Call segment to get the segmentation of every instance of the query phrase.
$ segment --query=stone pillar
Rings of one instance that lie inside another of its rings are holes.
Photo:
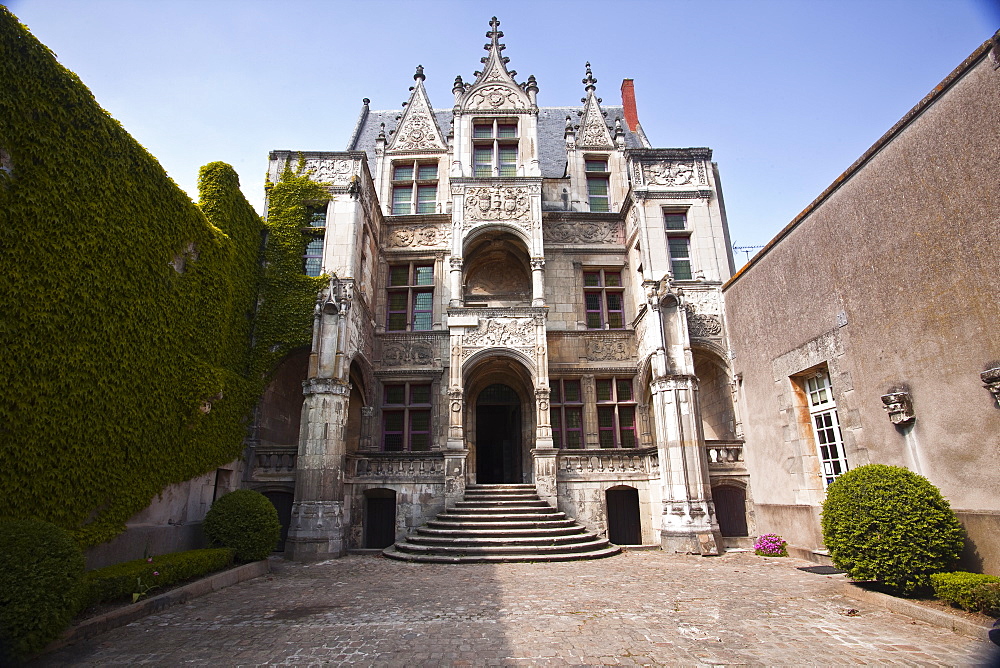
[[[552,447],[544,448],[535,447],[532,451],[534,484],[539,498],[558,509],[558,501],[557,480],[558,450]]]
[[[451,256],[449,263],[450,269],[449,280],[450,294],[449,307],[462,307],[464,303],[464,298],[462,284],[463,257]]]
[[[661,529],[661,548],[673,552],[698,553],[702,551],[699,535],[711,535],[717,547],[721,550],[722,538],[715,516],[711,495],[707,459],[702,435],[698,423],[698,413],[695,394],[697,379],[686,375],[657,378],[652,384],[653,399],[652,406],[656,426],[663,494],[663,509]]]
[[[300,561],[310,561],[342,556],[344,552],[344,469],[346,461],[346,442],[345,435],[350,395],[350,386],[343,368],[343,351],[351,293],[335,276],[327,289],[320,293],[314,314],[314,332],[308,379],[303,383],[305,398],[303,405],[296,470],[296,478],[292,517],[287,542],[290,558]]]
[[[545,307],[544,279],[544,271],[545,259],[542,257],[533,257],[530,261],[532,272],[532,307]]]

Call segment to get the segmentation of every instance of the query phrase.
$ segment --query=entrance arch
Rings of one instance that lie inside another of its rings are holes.
[[[534,447],[536,423],[534,393],[534,376],[522,352],[510,349],[495,348],[473,355],[463,366],[465,409],[463,422],[468,455],[467,482],[484,484],[533,482],[531,449]]]
[[[480,391],[476,401],[476,440],[477,446],[476,479],[479,484],[507,483],[517,483],[522,481],[521,442],[521,399],[510,386],[500,383],[495,383]]]

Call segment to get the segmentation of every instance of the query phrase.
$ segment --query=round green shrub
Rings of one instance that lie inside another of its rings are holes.
[[[80,548],[66,530],[42,520],[0,518],[0,665],[16,665],[42,649],[59,635],[79,610],[85,560]]]
[[[215,544],[233,549],[236,560],[245,562],[265,559],[274,550],[280,538],[281,527],[275,507],[266,497],[255,491],[243,489],[231,492],[217,499],[205,517],[204,530],[207,537]]]
[[[950,570],[962,549],[964,541],[963,530],[947,502],[936,487],[925,478],[903,468],[877,464],[860,467],[841,475],[829,486],[822,512],[822,528],[825,544],[835,565],[856,580],[874,580],[899,593],[912,594],[929,586],[931,574]]]

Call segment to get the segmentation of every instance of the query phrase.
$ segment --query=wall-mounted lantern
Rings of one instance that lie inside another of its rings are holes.
[[[914,421],[915,417],[910,396],[908,392],[893,392],[880,397],[882,401],[891,421],[895,425],[907,424]]]

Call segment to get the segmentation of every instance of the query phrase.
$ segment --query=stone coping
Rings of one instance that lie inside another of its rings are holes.
[[[924,606],[912,601],[882,593],[864,589],[859,583],[846,580],[841,583],[841,593],[848,597],[887,609],[892,612],[907,616],[967,636],[982,640],[988,641],[988,635],[991,625],[978,622],[944,610],[938,610]]]
[[[219,572],[169,591],[82,621],[72,626],[62,633],[59,637],[43,650],[43,654],[131,623],[141,618],[161,611],[167,608],[247,580],[269,573],[271,569],[269,560],[264,559]]]

